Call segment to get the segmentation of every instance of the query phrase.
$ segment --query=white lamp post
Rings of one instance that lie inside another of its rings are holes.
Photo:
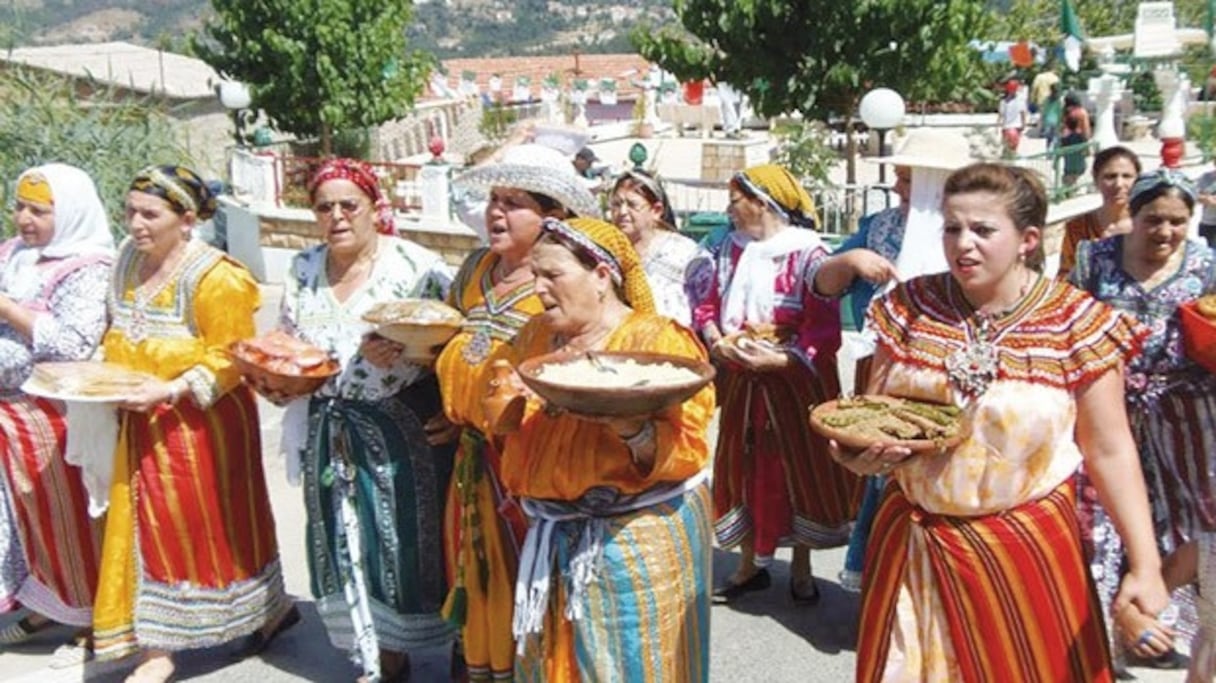
[[[890,88],[876,88],[866,93],[862,98],[859,105],[861,119],[869,129],[877,131],[878,135],[878,153],[881,157],[884,153],[885,135],[887,131],[897,126],[902,122],[906,112],[905,103],[901,95]],[[885,164],[881,164],[879,170],[879,182],[885,182]]]
[[[243,132],[244,118],[251,113],[246,111],[253,101],[248,87],[244,83],[237,81],[221,81],[217,87],[219,99],[224,107],[232,112],[234,124],[234,137],[239,145],[244,145],[245,141]]]

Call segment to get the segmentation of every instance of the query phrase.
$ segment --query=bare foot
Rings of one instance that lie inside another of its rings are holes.
[[[173,679],[175,671],[175,665],[170,655],[163,652],[146,654],[140,665],[126,678],[124,683],[167,683]]]

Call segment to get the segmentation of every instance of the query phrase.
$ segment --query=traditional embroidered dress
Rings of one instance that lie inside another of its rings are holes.
[[[94,622],[97,655],[104,658],[120,657],[139,647],[173,651],[214,646],[255,631],[289,607],[282,580],[272,516],[262,468],[258,416],[255,401],[225,352],[230,343],[254,334],[253,315],[259,304],[258,287],[246,269],[200,241],[190,241],[177,269],[159,291],[142,293],[136,289],[143,256],[129,239],[122,245],[109,292],[110,327],[103,340],[104,359],[166,379],[182,378],[191,389],[175,406],[160,406],[146,413],[124,412],[115,461]]]
[[[706,430],[714,409],[713,389],[708,387],[655,421],[656,459],[652,471],[642,475],[634,464],[628,446],[606,425],[565,414],[549,415],[538,400],[530,400],[520,431],[506,437],[502,475],[509,490],[522,497],[532,520],[521,563],[514,620],[521,637],[517,681],[619,680],[624,681],[708,681],[709,654],[710,501],[703,475],[709,458]],[[606,351],[650,351],[702,359],[706,354],[691,332],[662,316],[634,311],[606,340]],[[507,354],[514,362],[546,353],[553,349],[553,334],[537,319],[525,327]]]
[[[1180,304],[1216,291],[1216,259],[1203,241],[1187,241],[1179,271],[1148,291],[1122,269],[1123,235],[1081,245],[1071,282],[1091,293],[1096,298],[1132,315],[1151,330],[1142,354],[1131,360],[1126,373],[1126,402],[1147,485],[1159,550],[1166,555],[1200,531],[1216,531],[1216,499],[1213,488],[1213,469],[1216,465],[1216,377],[1185,357],[1177,309]],[[1092,570],[1103,605],[1112,605],[1121,578],[1122,542],[1086,480],[1082,479],[1081,513],[1084,535],[1092,548]],[[1197,626],[1191,591],[1185,588],[1175,593],[1174,600],[1180,611],[1176,627],[1185,637],[1180,642],[1184,645]]]
[[[465,327],[447,345],[435,365],[447,418],[462,428],[447,500],[444,533],[450,592],[444,607],[444,616],[461,627],[462,645],[470,681],[510,680],[513,675],[515,648],[511,625],[519,550],[527,530],[527,521],[515,500],[508,496],[501,482],[501,453],[495,439],[489,439],[481,404],[486,395],[485,374],[489,358],[514,338],[520,328],[543,309],[530,278],[500,298],[494,295],[491,274],[498,258],[486,248],[472,253],[454,280],[448,303],[465,313]]]
[[[758,564],[765,566],[781,542],[796,542],[820,549],[846,543],[862,480],[831,460],[825,440],[810,430],[806,417],[808,407],[839,396],[835,353],[840,345],[840,323],[838,303],[814,296],[807,275],[828,254],[812,231],[790,227],[763,241],[754,241],[735,231],[717,254],[715,277],[694,314],[698,330],[713,322],[726,334],[743,329],[746,324],[775,324],[789,339],[784,348],[797,359],[787,370],[755,374],[733,366],[720,367],[721,428],[714,464],[715,531],[720,546],[735,546],[751,530]]]
[[[1093,211],[1071,219],[1065,223],[1063,240],[1061,244],[1059,265],[1056,276],[1060,279],[1066,280],[1076,264],[1078,245],[1084,241],[1097,240],[1102,238],[1104,230],[1098,219],[1098,211]]]
[[[16,269],[5,267],[0,278],[0,291],[38,314],[30,341],[10,326],[0,323],[0,461],[3,465],[6,510],[0,511],[0,537],[16,551],[7,569],[0,566],[0,608],[13,599],[56,622],[80,626],[91,626],[101,544],[101,526],[88,515],[88,499],[78,469],[64,462],[65,428],[62,403],[24,395],[19,387],[27,379],[35,362],[85,359],[92,354],[105,328],[105,292],[112,257],[101,252],[83,256],[39,259]],[[11,265],[15,253],[23,251],[23,240],[17,237],[0,245],[0,265]],[[14,526],[3,525],[2,519],[11,513]],[[109,233],[104,219],[99,227]]]
[[[407,298],[443,299],[451,282],[450,270],[438,254],[406,240],[381,236],[378,255],[366,282],[343,302],[336,299],[326,273],[328,246],[320,245],[295,256],[285,286],[279,325],[294,335],[329,352],[341,362],[341,372],[311,396],[291,403],[284,421],[285,452],[302,460],[311,589],[333,645],[352,651],[369,676],[379,674],[379,650],[404,652],[449,643],[453,631],[439,613],[446,591],[442,550],[442,505],[451,470],[451,452],[429,447],[421,425],[440,409],[434,378],[423,367],[401,360],[386,369],[372,365],[358,353],[363,337],[374,328],[361,318],[374,304]],[[302,443],[288,434],[307,435]]]
[[[883,393],[963,406],[962,443],[951,451],[917,456],[895,470],[874,523],[865,564],[857,681],[1107,681],[1112,677],[1102,621],[1082,556],[1071,482],[1082,456],[1074,440],[1076,391],[1133,356],[1143,333],[1127,319],[1073,288],[1048,278],[1039,278],[1017,308],[991,321],[985,339],[996,347],[996,365],[989,374],[955,364],[961,353],[980,348],[976,316],[949,273],[920,277],[903,284],[871,307],[872,322],[891,364],[874,369]]]
[[[1186,683],[1211,683],[1216,677],[1216,598],[1216,533],[1201,531],[1197,534],[1198,552],[1197,582],[1198,590],[1197,604],[1200,627],[1190,646],[1191,661]]]
[[[687,326],[691,325],[692,319],[691,295],[688,285],[688,271],[694,260],[703,255],[708,255],[692,240],[671,230],[659,230],[654,237],[647,253],[642,256],[642,266],[653,295],[657,311]]]

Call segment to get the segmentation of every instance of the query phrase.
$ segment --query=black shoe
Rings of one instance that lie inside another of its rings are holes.
[[[771,576],[766,568],[760,568],[751,577],[740,583],[735,583],[728,581],[714,588],[713,595],[714,601],[718,603],[729,603],[746,593],[768,589],[771,585]]]
[[[258,655],[268,648],[277,637],[298,623],[301,618],[298,608],[293,605],[269,634],[265,634],[260,630],[254,632],[247,638],[245,644],[232,655],[239,660]]]
[[[798,588],[796,579],[791,576],[789,587],[790,597],[795,605],[804,606],[814,606],[820,601],[821,593],[813,576],[809,578],[811,589],[809,592],[801,592]]]

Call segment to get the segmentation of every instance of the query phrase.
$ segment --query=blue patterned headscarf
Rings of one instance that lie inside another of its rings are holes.
[[[1181,172],[1168,168],[1161,168],[1154,171],[1141,174],[1136,180],[1129,193],[1129,207],[1133,215],[1145,204],[1159,196],[1160,190],[1169,189],[1175,189],[1183,195],[1188,206],[1192,208],[1198,199],[1198,191],[1193,181]]]

